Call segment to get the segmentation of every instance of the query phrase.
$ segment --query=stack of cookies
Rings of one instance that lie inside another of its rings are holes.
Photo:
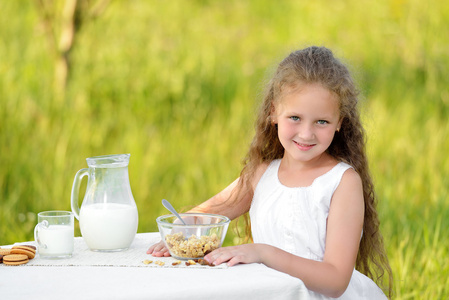
[[[36,247],[29,245],[17,245],[10,248],[0,248],[0,263],[7,265],[20,265],[25,264],[35,257],[36,251]]]

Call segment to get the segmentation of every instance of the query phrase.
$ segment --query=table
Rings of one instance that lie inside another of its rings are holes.
[[[145,258],[155,261],[159,259],[145,253],[149,245],[161,239],[158,233],[138,233],[129,250],[118,253],[107,253],[112,257],[121,255],[132,256],[138,253],[140,259],[130,266],[119,266],[114,262],[109,265],[105,263],[101,265],[64,265],[64,260],[55,260],[60,266],[40,264],[43,260],[37,257],[28,264],[20,266],[10,266],[0,265],[0,299],[65,299],[171,299],[303,299],[308,299],[307,290],[301,280],[269,268],[261,264],[243,264],[231,267],[187,266],[172,266],[168,264],[162,267],[151,264],[153,266],[143,264],[140,258]],[[81,260],[84,242],[81,237],[76,237],[74,256],[70,260],[74,262]],[[96,252],[90,252],[90,256],[101,255]]]

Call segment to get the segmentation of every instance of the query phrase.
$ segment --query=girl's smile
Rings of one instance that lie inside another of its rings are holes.
[[[307,151],[311,149],[316,145],[314,144],[307,144],[301,143],[294,141],[293,141],[301,151]]]

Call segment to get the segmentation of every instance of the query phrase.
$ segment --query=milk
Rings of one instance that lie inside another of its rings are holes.
[[[94,203],[96,204],[82,205],[80,212],[80,229],[83,237],[86,243],[91,250],[104,251],[119,251],[129,248],[137,232],[138,220],[137,208],[135,206],[115,203]]]
[[[39,227],[39,237],[40,243],[38,251],[39,251],[39,255],[43,257],[47,256],[56,257],[60,257],[71,256],[73,252],[74,248],[74,229],[73,225],[51,225],[47,227]]]

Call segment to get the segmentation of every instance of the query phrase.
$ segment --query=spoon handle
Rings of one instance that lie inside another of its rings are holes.
[[[187,225],[183,219],[180,216],[171,204],[166,199],[162,199],[162,203],[164,207],[174,214],[184,225]]]

